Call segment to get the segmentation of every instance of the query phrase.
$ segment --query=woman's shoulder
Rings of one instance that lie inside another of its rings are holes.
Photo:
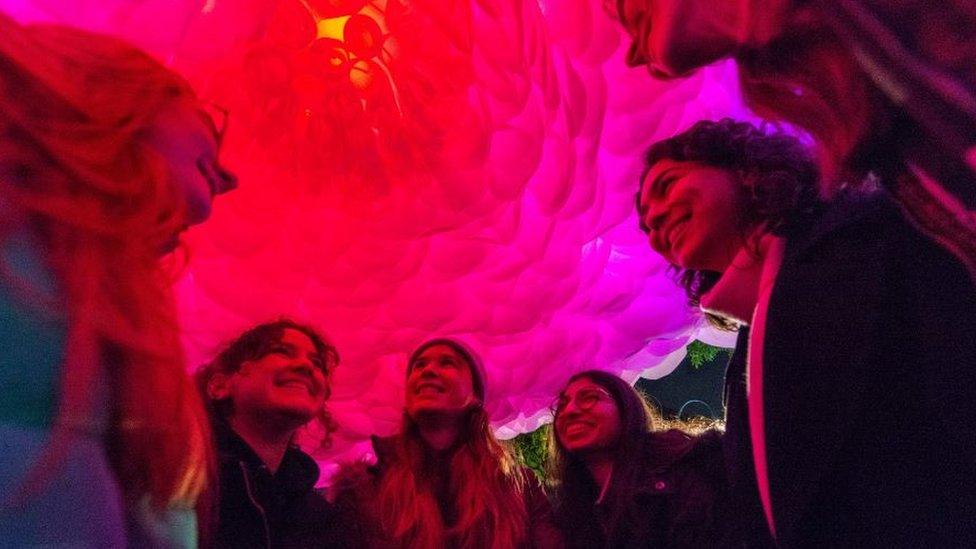
[[[679,429],[670,429],[661,431],[652,431],[647,433],[644,440],[644,453],[651,454],[667,458],[672,461],[681,459],[690,451],[691,451],[696,443],[696,437]]]
[[[331,479],[331,486],[329,490],[330,499],[334,499],[338,496],[358,491],[363,488],[365,484],[371,483],[374,476],[372,470],[374,466],[364,459],[340,464],[336,472]]]
[[[724,465],[721,447],[722,432],[715,429],[711,429],[700,434],[693,435],[677,429],[671,429],[666,431],[650,432],[645,440],[644,452],[650,462],[655,464],[654,469],[686,469],[691,468],[709,477],[715,476],[719,477],[724,475]]]
[[[371,439],[373,451],[373,456],[365,455],[358,459],[340,464],[336,472],[332,477],[329,490],[329,501],[352,498],[361,500],[371,498],[377,481],[395,455],[396,436],[382,437],[373,435]]]
[[[862,227],[866,225],[890,224],[901,217],[900,212],[890,195],[881,188],[873,186],[845,188],[840,191],[809,214],[797,219],[785,236],[792,240],[819,239],[824,236],[849,227]]]

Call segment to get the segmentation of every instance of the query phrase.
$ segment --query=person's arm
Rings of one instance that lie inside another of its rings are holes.
[[[342,465],[333,480],[333,484],[327,492],[327,498],[331,505],[331,515],[329,519],[332,526],[332,537],[337,547],[366,549],[370,545],[370,528],[378,528],[377,524],[371,524],[372,512],[364,507],[370,503],[364,500],[371,492],[371,476],[368,470],[368,465],[365,461]]]
[[[742,546],[738,541],[738,530],[735,526],[735,511],[731,505],[730,492],[721,451],[721,432],[712,430],[700,435],[688,457],[676,466],[681,468],[676,475],[676,491],[675,506],[669,514],[671,518],[668,535],[670,546],[722,548]]]
[[[524,498],[528,519],[529,537],[530,547],[537,549],[552,549],[565,547],[560,530],[556,526],[552,507],[542,487],[531,472],[526,471],[525,494]]]

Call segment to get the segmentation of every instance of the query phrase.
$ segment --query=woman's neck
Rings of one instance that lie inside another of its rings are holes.
[[[751,323],[764,273],[767,268],[766,261],[769,251],[775,242],[781,238],[768,233],[757,232],[742,246],[720,278],[710,290],[700,298],[700,305],[703,311],[726,318],[730,318],[741,324],[747,325]]]
[[[613,460],[606,452],[602,452],[584,457],[584,461],[595,483],[599,490],[599,495],[597,499],[597,503],[601,502],[604,498],[608,489],[612,475],[613,467]]]
[[[277,471],[290,444],[296,429],[284,429],[258,422],[246,420],[233,415],[229,420],[229,424],[236,434],[247,443],[258,456],[273,475]]]
[[[456,421],[452,421],[451,418],[425,418],[425,420],[418,422],[418,430],[421,437],[430,449],[436,451],[443,451],[452,447],[456,442],[459,436],[460,429]]]

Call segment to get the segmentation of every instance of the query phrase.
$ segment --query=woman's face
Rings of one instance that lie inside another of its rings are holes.
[[[330,392],[329,373],[313,342],[305,333],[288,327],[264,356],[243,363],[237,371],[231,374],[216,376],[208,385],[209,397],[216,399],[231,398],[235,415],[252,418],[286,418],[298,425],[308,422],[321,410]]]
[[[628,66],[647,65],[654,76],[666,78],[682,76],[695,69],[729,56],[735,51],[739,23],[744,14],[739,0],[617,0],[618,17],[633,40],[627,59]]]
[[[613,398],[603,387],[584,377],[572,381],[560,395],[554,407],[554,423],[556,435],[561,446],[571,453],[581,452],[586,453],[596,452],[608,449],[615,445],[619,437],[621,429],[621,421],[618,408]]]
[[[727,170],[695,162],[685,162],[662,159],[652,166],[643,180],[639,200],[639,213],[641,224],[647,231],[651,247],[672,264],[684,269],[724,272],[742,245],[742,228],[743,190],[737,175]]]
[[[407,380],[406,393],[406,411],[413,418],[426,413],[458,415],[471,404],[476,401],[473,388],[473,381],[470,366],[458,352],[446,345],[433,345],[426,349],[409,365],[410,369]]]
[[[229,191],[237,187],[237,177],[219,164],[219,137],[212,121],[198,108],[189,102],[179,102],[161,112],[147,132],[146,143],[166,161],[168,167],[170,182],[186,204],[187,226],[199,223],[207,219],[211,212],[212,201],[215,196]]]

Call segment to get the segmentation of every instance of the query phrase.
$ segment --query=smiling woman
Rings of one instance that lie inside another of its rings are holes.
[[[655,432],[649,408],[639,393],[622,379],[606,372],[591,370],[574,375],[554,402],[552,436],[550,442],[550,473],[556,496],[556,521],[570,547],[715,547],[736,546],[729,526],[726,491],[717,432],[707,432],[697,439],[678,431]]]
[[[648,234],[650,245],[670,262],[679,275],[679,281],[693,305],[712,287],[743,245],[755,245],[755,238],[763,233],[780,234],[794,224],[803,222],[820,204],[817,187],[819,172],[813,157],[794,137],[758,128],[748,123],[725,119],[718,121],[700,121],[685,132],[652,145],[645,154],[645,170],[640,180],[636,199],[641,229]]]
[[[946,430],[942,417],[973,417],[970,395],[976,393],[974,325],[976,294],[964,266],[917,231],[890,194],[867,182],[848,185],[827,201],[817,196],[817,171],[809,153],[797,139],[731,120],[699,122],[685,132],[652,145],[647,155],[649,170],[639,194],[639,213],[653,246],[676,267],[690,299],[710,313],[739,326],[739,339],[727,370],[725,455],[736,508],[750,546],[774,542],[784,546],[864,545],[881,546],[971,546],[976,538],[976,493],[971,488],[976,452],[973,429],[966,423]],[[716,262],[713,245],[724,237],[708,232],[730,219],[715,207],[736,211],[740,223],[720,247]],[[722,196],[731,184],[743,198],[737,202],[711,204],[707,193],[691,193],[698,184]],[[731,261],[724,246],[741,242]],[[931,448],[952,448],[935,455]],[[696,231],[707,238],[691,238]]]
[[[670,262],[686,269],[717,271],[724,271],[741,245],[746,232],[740,212],[744,196],[743,186],[737,182],[737,174],[730,170],[707,166],[693,161],[679,161],[664,159],[655,164],[647,171],[638,200],[642,212],[641,225],[649,235],[651,246]]]
[[[441,416],[452,417],[461,415],[469,406],[480,406],[484,401],[483,372],[479,362],[470,351],[456,341],[447,339],[435,339],[426,343],[414,351],[408,364],[406,402],[405,409],[407,414],[416,421],[431,416]]]
[[[352,526],[355,547],[426,547],[540,548],[560,546],[558,535],[552,526],[549,503],[532,475],[517,466],[511,454],[493,435],[483,404],[486,390],[483,366],[475,353],[456,340],[441,338],[425,342],[412,353],[407,364],[406,398],[401,434],[385,439],[373,438],[378,462],[375,466],[347,465],[335,477],[334,493],[339,512],[338,522]]]
[[[210,410],[219,453],[219,511],[214,546],[220,548],[264,546],[299,547],[333,546],[338,540],[327,503],[313,489],[320,472],[314,460],[298,448],[294,440],[297,430],[317,418],[328,432],[334,428],[324,405],[330,393],[331,376],[339,361],[338,351],[311,327],[286,319],[254,326],[236,338],[210,363],[201,368],[196,375],[198,386]]]

